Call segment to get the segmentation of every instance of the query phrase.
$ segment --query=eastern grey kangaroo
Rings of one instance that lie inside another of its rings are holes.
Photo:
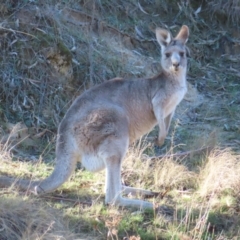
[[[38,194],[44,194],[55,190],[67,180],[75,169],[77,161],[81,161],[82,165],[88,170],[94,172],[102,170],[106,167],[106,175],[105,188],[106,192],[105,201],[106,204],[113,204],[121,206],[132,206],[142,208],[152,208],[153,204],[147,201],[124,198],[123,193],[135,193],[139,192],[146,195],[155,195],[150,191],[123,186],[121,185],[121,165],[129,145],[144,134],[148,133],[157,123],[160,129],[157,141],[159,145],[163,144],[165,138],[168,132],[172,117],[177,106],[183,98],[187,90],[186,78],[187,64],[187,48],[185,45],[189,36],[189,28],[184,24],[175,38],[173,38],[170,32],[164,29],[156,28],[156,38],[161,47],[161,59],[162,71],[156,76],[151,78],[131,79],[112,79],[90,89],[78,97],[72,104],[59,126],[56,147],[56,164],[53,173],[47,178],[40,181],[18,180],[8,177],[0,177],[0,186],[8,186],[14,183],[21,189],[28,190]]]

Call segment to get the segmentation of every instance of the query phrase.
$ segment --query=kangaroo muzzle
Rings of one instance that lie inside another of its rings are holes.
[[[180,64],[180,58],[179,54],[175,53],[173,53],[171,57],[172,67],[176,72],[179,68]]]

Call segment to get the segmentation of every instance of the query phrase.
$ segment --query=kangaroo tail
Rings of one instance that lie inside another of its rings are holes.
[[[63,184],[71,175],[74,170],[76,165],[77,157],[75,149],[73,149],[73,145],[69,146],[67,141],[65,141],[64,144],[58,142],[56,152],[56,164],[54,170],[50,176],[43,180],[37,181],[26,180],[13,178],[5,176],[0,176],[0,187],[8,187],[14,185],[20,189],[25,191],[29,191],[38,194],[43,194],[48,193],[53,191]]]

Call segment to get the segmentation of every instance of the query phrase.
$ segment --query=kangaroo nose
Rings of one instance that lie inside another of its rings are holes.
[[[173,62],[173,66],[175,67],[179,67],[179,62]]]

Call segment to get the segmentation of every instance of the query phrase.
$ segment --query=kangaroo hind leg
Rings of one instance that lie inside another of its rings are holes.
[[[128,141],[125,137],[121,139],[117,139],[107,142],[105,141],[101,147],[100,153],[105,163],[106,169],[106,175],[105,186],[106,190],[105,203],[110,204],[122,206],[130,206],[140,208],[153,208],[153,204],[149,202],[141,200],[134,199],[130,199],[122,197],[123,190],[121,182],[121,168],[122,162],[127,150],[128,145]]]

